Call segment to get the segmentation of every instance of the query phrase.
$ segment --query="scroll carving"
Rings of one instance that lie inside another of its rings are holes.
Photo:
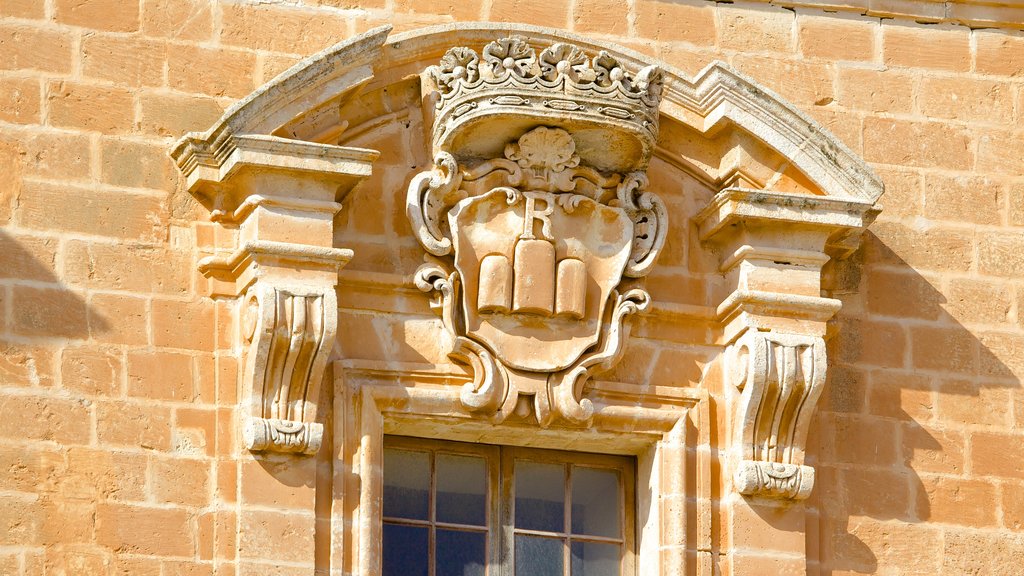
[[[814,479],[814,469],[803,464],[805,441],[812,414],[824,384],[826,369],[824,341],[818,337],[768,332],[748,331],[730,348],[731,380],[742,391],[736,431],[737,453],[741,458],[736,467],[734,477],[736,488],[741,494],[782,498],[803,499],[810,495]]]
[[[336,297],[333,288],[321,290],[294,290],[257,284],[250,288],[245,300],[241,329],[247,348],[245,379],[250,396],[248,404],[250,411],[243,429],[243,440],[247,449],[314,454],[320,449],[323,433],[323,424],[310,421],[314,414],[317,394],[336,331]]]
[[[434,169],[413,176],[408,189],[406,213],[429,258],[416,274],[416,286],[434,295],[434,304],[454,342],[450,357],[469,368],[474,378],[460,394],[465,409],[491,416],[496,421],[532,414],[543,427],[557,420],[578,424],[588,424],[595,408],[582,394],[587,380],[617,363],[629,332],[628,317],[648,307],[649,295],[639,286],[620,286],[625,279],[646,276],[665,241],[668,215],[660,198],[647,189],[646,164],[657,130],[660,72],[652,67],[631,76],[617,60],[603,52],[591,59],[579,47],[556,43],[537,54],[521,37],[499,39],[483,48],[483,58],[469,48],[453,48],[425,74],[437,92]],[[615,151],[580,145],[579,126],[625,141],[635,138],[640,155],[619,157]],[[512,124],[525,127],[501,142],[494,155],[481,157],[477,152],[492,147],[493,134]]]

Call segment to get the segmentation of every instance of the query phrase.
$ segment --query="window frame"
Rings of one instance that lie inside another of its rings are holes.
[[[619,472],[623,499],[619,519],[622,530],[621,544],[623,548],[620,564],[620,575],[625,576],[635,576],[636,519],[637,515],[635,490],[636,480],[636,457],[513,446],[501,446],[501,492],[502,514],[498,518],[502,521],[500,538],[503,542],[501,576],[514,576],[514,566],[505,566],[506,562],[514,561],[515,534],[520,533],[538,533],[515,528],[515,496],[513,490],[515,482],[515,460],[519,460],[566,465],[574,467],[613,469]],[[565,532],[558,535],[568,541],[563,548],[563,564],[566,570],[571,570],[571,542],[576,541],[611,542],[609,539],[576,535],[571,534],[572,472],[565,475]]]
[[[485,523],[487,538],[487,567],[491,565],[491,559],[501,559],[501,546],[498,538],[492,532],[496,521],[500,516],[500,499],[492,496],[494,492],[493,485],[499,479],[500,471],[499,447],[494,445],[386,435],[383,439],[383,450],[393,449],[430,452],[428,520],[423,521],[383,516],[383,500],[381,504],[381,522],[412,526],[429,526],[428,555],[428,576],[434,576],[437,528],[462,530],[463,526],[436,521],[436,485],[437,481],[436,460],[438,454],[470,455],[483,458],[487,473],[486,512]],[[489,568],[485,574],[494,576]]]
[[[487,500],[485,521],[488,534],[486,576],[514,576],[515,534],[522,533],[562,538],[564,572],[571,572],[571,546],[574,541],[621,544],[620,575],[636,576],[637,513],[636,482],[637,464],[634,456],[589,453],[552,449],[476,443],[452,440],[440,440],[387,434],[383,436],[382,450],[391,449],[430,452],[428,520],[414,520],[381,516],[381,524],[387,523],[414,526],[429,526],[428,575],[434,576],[437,528],[460,528],[436,521],[436,459],[438,454],[469,455],[484,458],[487,474]],[[560,533],[515,529],[515,464],[517,460],[567,466],[564,489],[566,510],[564,531]],[[619,512],[621,535],[619,539],[571,534],[572,470],[577,467],[615,470],[619,475],[622,503]]]
[[[331,570],[342,574],[381,574],[381,517],[383,436],[393,435],[624,455],[636,457],[636,573],[645,574],[713,573],[711,434],[712,413],[707,388],[654,387],[638,405],[632,384],[598,380],[589,382],[586,396],[594,402],[596,415],[588,428],[545,427],[514,421],[498,422],[465,409],[460,402],[461,389],[470,382],[462,369],[454,366],[344,359],[333,363],[334,390],[331,445],[327,449],[340,461],[334,465],[329,519],[345,529],[335,533],[317,550],[330,557]],[[685,470],[683,474],[664,474],[665,470]]]

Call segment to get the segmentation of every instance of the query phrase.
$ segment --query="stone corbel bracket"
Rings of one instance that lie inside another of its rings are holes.
[[[242,339],[249,345],[245,372],[251,412],[243,425],[243,438],[246,449],[314,454],[321,448],[323,424],[309,421],[314,417],[317,395],[337,329],[337,303],[333,287],[291,290],[276,286],[257,283],[247,293],[241,320]]]
[[[209,255],[198,263],[199,270],[209,279],[211,294],[236,298],[238,319],[235,347],[244,359],[242,374],[242,438],[246,450],[315,454],[322,444],[323,426],[317,419],[317,397],[337,331],[336,286],[340,269],[354,256],[351,250],[333,247],[333,218],[341,208],[340,200],[357,184],[369,175],[377,151],[292,140],[273,136],[236,135],[222,136],[213,142],[207,135],[189,135],[172,153],[181,170],[188,190],[211,209],[211,220],[238,233],[238,247],[229,253]]]
[[[804,464],[804,450],[810,421],[826,378],[827,362],[823,337],[827,322],[840,310],[841,301],[821,296],[821,269],[832,258],[843,258],[855,250],[861,233],[880,211],[872,202],[851,198],[789,194],[732,187],[719,192],[697,218],[699,238],[720,255],[720,269],[730,289],[716,308],[724,345],[722,390],[731,420],[732,439],[728,451],[733,486],[738,493],[748,496],[801,500],[808,497],[813,487],[814,469]]]
[[[817,337],[749,331],[726,351],[728,380],[742,393],[737,410],[736,449],[738,460],[734,474],[735,487],[740,494],[801,499],[807,498],[813,486],[814,469],[803,465],[804,445],[813,410],[823,387],[826,369],[824,341]]]

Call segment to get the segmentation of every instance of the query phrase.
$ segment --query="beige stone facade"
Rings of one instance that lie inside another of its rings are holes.
[[[1015,574],[1024,560],[1024,390],[1024,283],[1024,79],[1024,13],[1014,2],[892,0],[714,2],[703,0],[431,1],[0,0],[0,575],[330,575],[380,573],[384,547],[385,447],[403,437],[525,449],[556,450],[570,458],[626,457],[621,570],[631,574]],[[493,545],[491,575],[515,561],[512,549]]]

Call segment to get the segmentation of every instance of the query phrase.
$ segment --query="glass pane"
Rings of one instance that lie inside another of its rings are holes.
[[[548,538],[516,534],[515,539],[515,576],[563,576],[563,540],[556,538]]]
[[[384,449],[384,492],[383,515],[387,517],[428,520],[430,474],[429,461],[429,453],[390,449]]]
[[[429,536],[427,527],[397,525],[385,523],[383,527],[382,550],[382,576],[428,576],[428,540]]]
[[[444,454],[438,454],[436,458],[436,517],[436,521],[481,526],[486,525],[486,469],[484,460],[478,457]]]
[[[619,475],[616,471],[610,470],[579,467],[574,467],[572,473],[571,491],[572,513],[572,533],[577,534],[611,537],[619,537],[621,533],[620,525],[621,493],[619,486]]]
[[[556,464],[546,464],[524,461],[516,461],[514,473],[515,477],[515,527],[525,529],[563,532],[565,528],[564,521],[564,466]]]
[[[485,532],[472,532],[438,529],[436,533],[436,559],[435,576],[484,576],[486,571],[486,547],[487,537]]]
[[[616,544],[585,542],[572,542],[571,547],[572,556],[571,563],[571,576],[620,576],[620,546]]]

